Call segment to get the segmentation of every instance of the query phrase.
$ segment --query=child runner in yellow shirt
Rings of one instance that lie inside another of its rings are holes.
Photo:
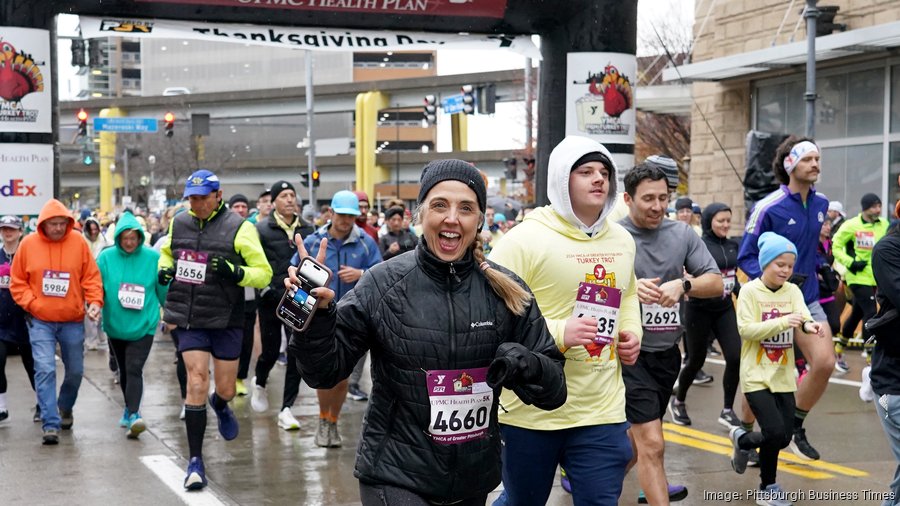
[[[758,238],[759,262],[762,275],[744,286],[738,298],[737,321],[742,343],[740,366],[740,384],[749,406],[757,418],[761,430],[750,432],[741,427],[735,427],[729,432],[733,445],[732,467],[740,475],[746,470],[749,449],[759,448],[761,485],[755,499],[758,505],[784,506],[792,504],[787,495],[776,481],[778,452],[791,442],[795,404],[794,393],[795,389],[793,340],[795,330],[824,337],[824,330],[812,318],[799,288],[788,280],[792,275],[798,250],[791,241],[772,232],[765,232]]]

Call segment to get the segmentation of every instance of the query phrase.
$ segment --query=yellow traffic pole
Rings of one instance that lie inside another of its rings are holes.
[[[468,115],[463,113],[456,113],[451,116],[452,149],[454,152],[459,151],[468,151],[467,142],[468,137],[467,132],[467,119]]]
[[[113,132],[100,132],[99,137],[100,141],[98,162],[99,168],[100,190],[100,211],[104,213],[108,213],[112,211],[114,207],[113,196],[113,189],[122,185],[121,176],[117,173],[115,182],[110,169],[111,164],[115,163],[116,157],[116,134]],[[99,116],[104,118],[111,117],[119,117],[123,116],[123,111],[118,108],[107,108],[100,111]]]
[[[379,91],[372,91],[357,95],[356,103],[356,122],[355,129],[356,151],[356,189],[366,192],[370,196],[374,195],[374,184],[379,181],[387,180],[388,169],[376,165],[376,159],[375,150],[377,141],[378,121],[378,114],[380,110],[386,108],[389,103],[389,96]]]

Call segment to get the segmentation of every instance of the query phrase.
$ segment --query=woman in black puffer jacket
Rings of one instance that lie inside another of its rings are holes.
[[[729,428],[741,424],[733,409],[733,405],[739,380],[739,366],[741,342],[737,327],[732,295],[740,291],[736,276],[739,244],[727,237],[731,221],[732,210],[724,203],[712,203],[705,208],[702,214],[702,239],[722,273],[725,290],[722,297],[706,299],[690,298],[686,308],[686,340],[685,345],[688,349],[688,362],[680,372],[675,399],[672,403],[672,411],[683,416],[675,418],[677,423],[687,425],[691,424],[684,402],[693,379],[706,360],[707,345],[711,332],[719,342],[726,365],[723,377],[723,389],[724,393],[723,408],[718,419],[719,423]]]
[[[429,163],[423,170],[417,217],[424,229],[418,248],[371,268],[336,307],[332,301],[333,293],[325,287],[315,290],[321,308],[305,333],[292,335],[291,345],[305,380],[314,388],[329,388],[349,375],[360,356],[371,350],[373,387],[359,445],[355,474],[360,481],[362,505],[417,505],[440,504],[481,505],[501,481],[500,443],[497,414],[500,387],[511,388],[525,402],[549,410],[561,406],[567,397],[562,358],[526,285],[511,272],[485,259],[479,233],[484,220],[486,194],[483,178],[470,164],[457,160],[440,160]],[[292,266],[289,280],[298,283]],[[299,246],[301,259],[307,252]]]

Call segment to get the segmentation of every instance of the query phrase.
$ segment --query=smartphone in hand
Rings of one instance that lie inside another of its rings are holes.
[[[276,316],[292,329],[299,332],[305,330],[312,319],[317,307],[318,299],[311,293],[313,289],[320,287],[327,287],[331,280],[331,273],[326,267],[317,262],[311,257],[306,257],[301,260],[297,275],[300,281],[300,285],[286,289],[276,309]]]

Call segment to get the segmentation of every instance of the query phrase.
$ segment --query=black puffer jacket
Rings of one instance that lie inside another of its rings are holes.
[[[721,238],[712,231],[712,218],[721,211],[732,211],[727,205],[722,203],[713,203],[705,207],[701,217],[701,223],[703,232],[701,238],[723,274],[727,271],[735,271],[735,276],[738,265],[737,259],[740,246],[738,242],[727,238]],[[691,297],[689,303],[709,311],[722,311],[734,306],[730,295],[726,297],[718,297],[702,299]],[[735,277],[734,287],[732,293],[738,295],[740,286]]]
[[[452,264],[438,260],[421,241],[417,249],[375,266],[366,273],[353,290],[343,297],[335,309],[318,312],[306,333],[292,335],[291,344],[304,379],[314,388],[329,388],[348,376],[359,358],[371,349],[373,388],[359,446],[355,476],[368,484],[386,484],[407,489],[435,502],[451,502],[484,495],[499,485],[501,474],[500,439],[497,421],[499,390],[495,392],[487,437],[459,444],[435,444],[429,435],[430,405],[426,383],[426,371],[488,368],[502,342],[519,342],[539,357],[542,369],[541,380],[523,387],[533,404],[544,409],[556,409],[566,401],[566,389],[562,355],[557,348],[536,305],[532,303],[522,318],[510,312],[475,265],[471,254]],[[493,267],[524,283],[509,271],[492,263]]]
[[[271,296],[276,298],[280,297],[284,290],[284,280],[287,276],[287,269],[291,265],[290,261],[297,249],[292,239],[288,239],[288,234],[277,223],[273,211],[269,216],[256,224],[256,228],[259,234],[261,244],[273,273],[269,286],[261,292],[267,295],[271,292]],[[313,234],[315,229],[299,217],[294,230],[294,235],[299,234],[305,239],[309,235]]]

